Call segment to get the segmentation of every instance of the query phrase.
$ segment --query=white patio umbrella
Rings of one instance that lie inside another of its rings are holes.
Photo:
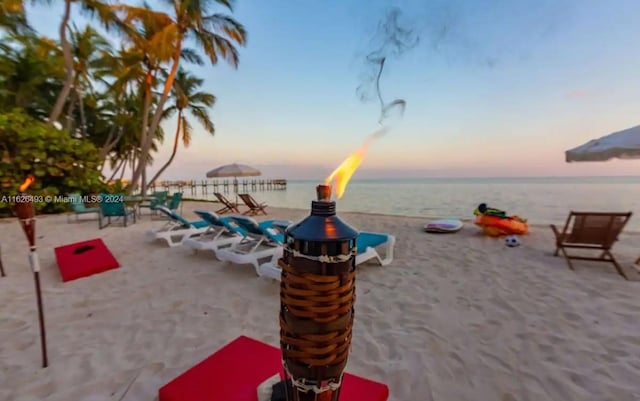
[[[255,176],[259,176],[262,174],[259,170],[247,165],[234,163],[232,164],[224,165],[207,172],[206,177],[210,178],[227,177],[236,177]]]
[[[566,162],[590,162],[607,161],[614,158],[623,159],[640,159],[640,126],[636,126],[631,128],[613,133],[600,138],[592,140],[582,145],[565,152]],[[640,265],[640,258],[634,263]]]
[[[585,162],[606,161],[614,158],[623,159],[640,159],[640,126],[636,126],[632,128],[610,134],[601,138],[592,140],[582,145],[565,152],[566,162]]]
[[[236,204],[237,202],[237,177],[260,176],[261,172],[257,169],[247,165],[234,163],[232,164],[224,165],[216,168],[207,172],[206,177],[211,178],[230,177],[234,177],[234,184],[236,191]]]

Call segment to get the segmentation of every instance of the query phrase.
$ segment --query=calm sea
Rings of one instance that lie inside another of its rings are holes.
[[[546,177],[524,178],[437,178],[396,180],[351,180],[343,197],[337,201],[338,210],[410,216],[473,218],[473,211],[480,202],[526,218],[533,224],[563,223],[569,211],[631,211],[635,214],[630,221],[628,229],[640,232],[640,176],[635,177]],[[315,196],[315,186],[319,181],[288,181],[287,191],[260,191],[253,193],[254,198],[271,206],[308,209],[311,201]]]

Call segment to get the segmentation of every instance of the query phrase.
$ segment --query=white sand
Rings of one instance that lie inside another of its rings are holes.
[[[640,252],[640,235],[627,233],[613,249],[633,281],[624,281],[609,264],[576,262],[577,272],[569,271],[564,260],[552,256],[553,242],[549,228],[535,226],[519,248],[506,248],[502,242],[480,236],[476,227],[468,223],[460,234],[432,235],[421,232],[422,219],[342,213],[341,217],[360,229],[393,233],[397,237],[395,261],[387,267],[365,264],[358,270],[355,332],[347,371],[389,384],[392,400],[420,401],[436,400],[477,401],[608,400],[623,401],[640,400],[640,275],[629,266]],[[161,386],[242,333],[274,345],[278,345],[278,286],[272,281],[257,278],[252,267],[222,264],[209,253],[193,254],[187,250],[144,241],[144,230],[163,224],[146,216],[138,224],[125,228],[113,226],[98,230],[96,221],[67,224],[64,216],[38,217],[37,231],[48,331],[50,367],[41,370],[37,319],[32,278],[26,256],[26,241],[15,219],[0,220],[0,240],[7,277],[0,278],[0,401],[53,400],[65,401],[154,400]],[[97,237],[102,238],[123,266],[119,269],[62,284],[52,249],[56,246]],[[305,210],[270,209],[269,217],[298,219],[308,214]],[[194,220],[191,203],[182,213]]]

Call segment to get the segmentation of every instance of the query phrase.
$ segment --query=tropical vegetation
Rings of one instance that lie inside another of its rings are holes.
[[[64,7],[57,38],[46,38],[29,24],[28,11],[23,0],[3,0],[0,6],[0,182],[2,194],[14,194],[23,177],[29,174],[37,176],[34,191],[50,194],[78,191],[88,193],[104,190],[104,185],[114,180],[129,179],[128,192],[145,193],[149,184],[160,178],[173,161],[180,143],[188,147],[193,132],[192,125],[196,121],[211,136],[215,131],[209,112],[217,98],[203,90],[204,81],[188,71],[188,65],[216,65],[221,59],[236,68],[239,61],[238,48],[246,43],[246,29],[225,12],[232,13],[233,0],[164,0],[166,7],[155,9],[146,4],[110,3],[99,0],[83,0],[45,1],[43,7]],[[170,119],[176,119],[177,131],[171,132],[172,154],[150,180],[146,172],[154,161],[154,155],[165,138],[162,122]],[[80,27],[73,17],[76,7],[93,22]]]

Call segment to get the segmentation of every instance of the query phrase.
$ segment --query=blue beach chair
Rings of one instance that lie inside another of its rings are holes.
[[[136,220],[136,214],[134,210],[127,207],[124,202],[124,194],[109,194],[104,193],[100,194],[101,200],[99,207],[100,211],[99,216],[99,228],[101,229],[111,224],[111,217],[123,218],[124,227],[127,227],[128,220],[132,217],[135,224]],[[107,218],[107,224],[103,225],[103,219]]]
[[[241,241],[247,235],[246,230],[229,217],[221,217],[217,214],[210,211],[197,210],[193,212],[204,221],[208,223],[208,230],[196,237],[188,238],[183,241],[182,245],[195,251],[204,250],[210,250],[215,251],[221,248],[232,245]]]
[[[87,208],[83,202],[82,197],[80,193],[73,193],[68,195],[70,202],[72,210],[72,214],[75,215],[76,221],[78,221],[80,215],[95,214],[100,215],[100,207]],[[71,214],[67,214],[67,222],[71,222],[70,221]]]
[[[160,240],[166,241],[171,248],[182,244],[184,240],[201,235],[209,229],[209,223],[203,220],[195,221],[188,221],[182,216],[170,210],[164,206],[157,206],[155,209],[170,220],[160,228],[153,230],[146,231],[146,238],[151,241]]]
[[[275,263],[282,255],[284,235],[277,227],[285,226],[292,223],[279,220],[269,220],[258,222],[251,218],[246,216],[233,215],[229,217],[237,224],[246,231],[245,237],[239,242],[226,249],[217,250],[216,255],[219,260],[231,262],[237,264],[252,264],[259,276],[259,271],[260,261],[266,259],[270,262]]]

